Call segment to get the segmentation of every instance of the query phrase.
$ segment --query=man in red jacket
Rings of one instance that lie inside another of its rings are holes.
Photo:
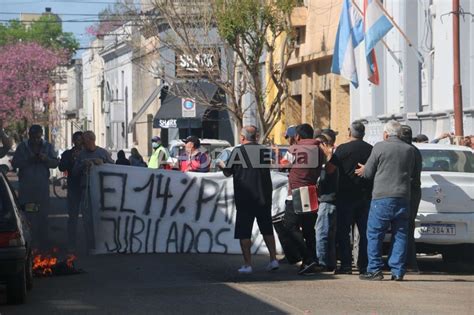
[[[315,273],[317,264],[316,249],[315,224],[317,217],[317,213],[310,212],[302,214],[296,214],[293,205],[292,190],[308,186],[315,186],[319,177],[321,171],[320,158],[321,153],[319,149],[320,140],[313,139],[313,128],[308,124],[303,124],[296,127],[296,144],[291,146],[289,150],[293,157],[289,174],[289,188],[284,219],[284,225],[290,233],[289,235],[303,258],[303,262],[298,273],[299,275]]]
[[[180,157],[180,161],[179,165],[181,172],[209,172],[210,167],[210,163],[209,156],[204,152],[200,152],[200,141],[198,137],[194,136],[190,136],[184,140],[185,144],[185,154]]]

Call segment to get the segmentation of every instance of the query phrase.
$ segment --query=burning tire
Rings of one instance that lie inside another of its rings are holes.
[[[26,277],[26,271],[24,267],[23,267],[21,272],[16,275],[12,276],[7,279],[7,304],[21,304],[25,303],[27,290]]]

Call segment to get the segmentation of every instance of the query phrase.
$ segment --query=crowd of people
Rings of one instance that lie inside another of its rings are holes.
[[[132,148],[128,159],[123,150],[118,151],[116,161],[112,159],[110,152],[96,145],[96,137],[93,131],[79,131],[74,133],[72,137],[72,148],[63,152],[59,159],[52,145],[43,139],[43,128],[39,125],[32,125],[28,132],[28,139],[18,144],[12,160],[12,167],[18,169],[19,187],[19,203],[26,211],[28,218],[32,223],[34,239],[37,247],[47,248],[48,229],[47,214],[50,206],[49,187],[50,169],[57,168],[67,175],[68,248],[73,251],[76,247],[77,224],[79,214],[81,210],[85,222],[87,243],[89,248],[94,248],[94,238],[91,221],[91,215],[88,211],[87,202],[89,202],[86,190],[88,182],[87,175],[91,166],[105,163],[157,169],[170,169],[168,149],[162,145],[160,137],[156,136],[151,139],[152,153],[147,165],[144,159],[136,148]],[[209,156],[200,150],[200,141],[198,137],[191,136],[184,140],[185,148],[183,155],[179,159],[177,168],[184,172],[192,171],[201,172],[209,171]],[[0,127],[3,146],[2,150],[8,151],[11,147],[10,139]]]
[[[356,265],[362,280],[379,280],[383,278],[382,243],[387,230],[391,227],[392,241],[389,262],[393,280],[402,280],[407,270],[418,271],[414,238],[415,221],[421,196],[421,154],[411,142],[429,142],[424,134],[413,137],[411,127],[390,120],[384,127],[383,140],[373,146],[364,141],[365,125],[360,121],[355,121],[348,127],[349,141],[336,147],[337,132],[331,129],[314,130],[308,123],[289,127],[286,132],[286,138],[290,146],[280,167],[288,172],[288,188],[283,219],[283,229],[279,229],[279,239],[292,253],[286,252],[288,262],[302,261],[298,273],[302,275],[325,271],[341,274],[352,274],[352,239],[356,226],[358,233],[358,252]],[[73,147],[62,154],[58,160],[52,145],[42,139],[43,129],[38,124],[29,128],[28,139],[18,145],[11,164],[18,169],[19,185],[19,201],[33,221],[33,232],[40,246],[46,246],[47,232],[47,216],[49,205],[49,170],[58,167],[60,171],[67,173],[68,245],[71,250],[76,248],[77,221],[81,209],[87,228],[92,216],[88,211],[87,178],[90,167],[106,163],[158,169],[170,169],[170,154],[157,135],[151,139],[152,153],[147,163],[135,147],[128,159],[121,149],[115,162],[107,150],[96,145],[93,131],[77,132],[72,137]],[[250,251],[253,224],[255,218],[270,254],[269,270],[278,270],[272,219],[272,202],[271,159],[262,159],[262,154],[251,154],[269,149],[258,143],[258,131],[256,126],[245,126],[241,131],[240,144],[233,149],[230,160],[217,164],[225,176],[233,176],[236,211],[235,238],[240,241],[244,262],[238,273],[253,273]],[[194,135],[184,139],[184,153],[179,158],[176,168],[183,172],[209,172],[210,156],[201,149],[200,139]],[[89,248],[94,248],[94,235],[91,229],[85,232]],[[474,136],[464,137],[462,144],[473,148]],[[444,138],[453,138],[448,132],[431,141],[435,143]]]
[[[288,127],[286,135],[290,148],[286,155],[284,167],[288,169],[288,189],[283,220],[283,228],[278,228],[278,236],[286,255],[286,261],[292,263],[302,261],[297,274],[304,275],[325,271],[340,274],[353,274],[352,236],[358,250],[356,266],[361,280],[382,280],[384,264],[382,258],[383,243],[386,233],[390,230],[392,239],[388,264],[391,270],[391,280],[402,281],[407,271],[418,272],[414,234],[416,218],[421,197],[421,181],[422,159],[421,153],[412,143],[423,139],[419,136],[413,137],[411,128],[396,121],[388,121],[384,126],[383,140],[373,146],[364,141],[365,127],[361,121],[354,121],[349,127],[349,141],[335,147],[337,132],[330,129],[315,130],[308,124]],[[253,272],[250,254],[252,226],[255,218],[269,250],[270,258],[267,270],[279,269],[279,263],[275,257],[275,244],[271,222],[271,182],[269,168],[261,167],[261,161],[254,161],[259,155],[249,154],[257,144],[257,127],[247,126],[242,129],[241,146],[233,150],[242,158],[234,158],[219,166],[226,176],[233,176],[237,211],[235,236],[240,242],[245,262],[237,272],[247,274]],[[435,139],[435,143],[452,135],[448,134]],[[318,200],[317,206],[313,206],[316,195]],[[359,233],[356,239],[355,227]],[[313,160],[307,156],[318,157]],[[464,145],[471,144],[464,140]]]

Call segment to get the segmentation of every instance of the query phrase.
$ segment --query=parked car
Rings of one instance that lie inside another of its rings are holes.
[[[416,222],[415,236],[418,252],[441,252],[445,261],[457,261],[461,260],[474,262],[474,159],[473,152],[469,147],[437,144],[417,144],[423,158],[423,166],[421,175],[422,195]]]
[[[12,158],[13,160],[14,150],[10,150],[4,157],[0,158],[0,172],[5,173],[5,174],[10,171],[13,171],[13,168],[11,162]]]
[[[224,149],[231,147],[230,143],[228,141],[216,139],[200,139],[201,143],[200,151],[209,153],[211,161],[215,160]],[[169,144],[170,157],[168,161],[168,165],[169,163],[174,170],[179,168],[178,162],[178,158],[184,153],[185,147],[185,143],[181,140],[172,140]]]
[[[0,177],[0,241],[0,280],[6,283],[7,302],[11,304],[20,304],[25,302],[27,290],[31,290],[33,283],[32,257],[31,242],[31,234],[27,220],[19,206],[15,194],[8,181],[5,175],[1,172]]]

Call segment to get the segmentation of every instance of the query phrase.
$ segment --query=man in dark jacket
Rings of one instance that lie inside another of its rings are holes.
[[[275,270],[280,267],[276,258],[276,253],[271,214],[272,202],[272,183],[270,173],[270,150],[263,146],[257,144],[257,128],[254,126],[246,126],[242,128],[241,137],[241,145],[236,147],[233,151],[226,165],[220,164],[219,166],[223,171],[224,175],[228,177],[233,176],[235,202],[237,210],[235,228],[235,239],[239,238],[244,260],[244,265],[237,271],[242,274],[247,274],[252,273],[251,254],[251,240],[253,224],[256,218],[260,230],[270,254],[270,261],[267,267],[268,271]],[[262,159],[262,154],[268,151],[267,159]]]
[[[289,174],[288,184],[289,188],[284,217],[283,222],[289,233],[303,260],[301,267],[298,274],[310,274],[315,272],[317,264],[316,249],[315,224],[317,217],[316,213],[311,212],[300,214],[295,214],[292,191],[299,188],[316,185],[321,171],[320,161],[321,153],[318,146],[320,141],[313,138],[313,128],[308,124],[303,124],[296,127],[296,144],[291,146],[289,150],[293,157]]]
[[[352,274],[352,254],[350,238],[351,227],[356,224],[359,232],[358,255],[357,266],[360,273],[365,273],[367,265],[367,245],[366,232],[368,213],[370,204],[371,190],[371,181],[360,178],[353,173],[359,164],[365,164],[372,150],[372,146],[364,141],[365,131],[365,127],[363,123],[359,121],[353,121],[349,128],[349,142],[339,145],[333,155],[329,163],[337,166],[339,171],[339,187],[336,205],[337,213],[337,229],[336,236],[339,254],[341,262],[341,267],[336,270],[336,274]]]
[[[410,193],[410,216],[409,221],[407,253],[406,267],[408,271],[417,272],[419,271],[416,257],[416,246],[414,237],[415,223],[421,198],[421,180],[422,160],[422,156],[417,147],[412,144],[412,130],[410,126],[406,125],[402,125],[401,134],[401,140],[412,146],[415,151],[415,166],[410,185],[411,190]]]
[[[38,125],[32,125],[29,130],[29,139],[19,144],[15,152],[12,162],[13,168],[18,168],[19,188],[19,202],[25,208],[28,218],[32,224],[33,234],[33,240],[37,240],[40,246],[45,247],[47,242],[47,219],[50,201],[49,194],[49,181],[50,173],[49,169],[53,169],[57,167],[58,163],[56,152],[51,144],[42,139],[43,133],[42,127]]]
[[[67,199],[68,221],[67,227],[68,231],[68,245],[71,250],[76,248],[76,242],[77,224],[81,197],[80,176],[73,176],[73,167],[82,149],[83,140],[82,137],[82,131],[78,131],[73,134],[72,141],[74,146],[70,149],[65,151],[61,156],[61,159],[58,167],[60,171],[67,172]]]

